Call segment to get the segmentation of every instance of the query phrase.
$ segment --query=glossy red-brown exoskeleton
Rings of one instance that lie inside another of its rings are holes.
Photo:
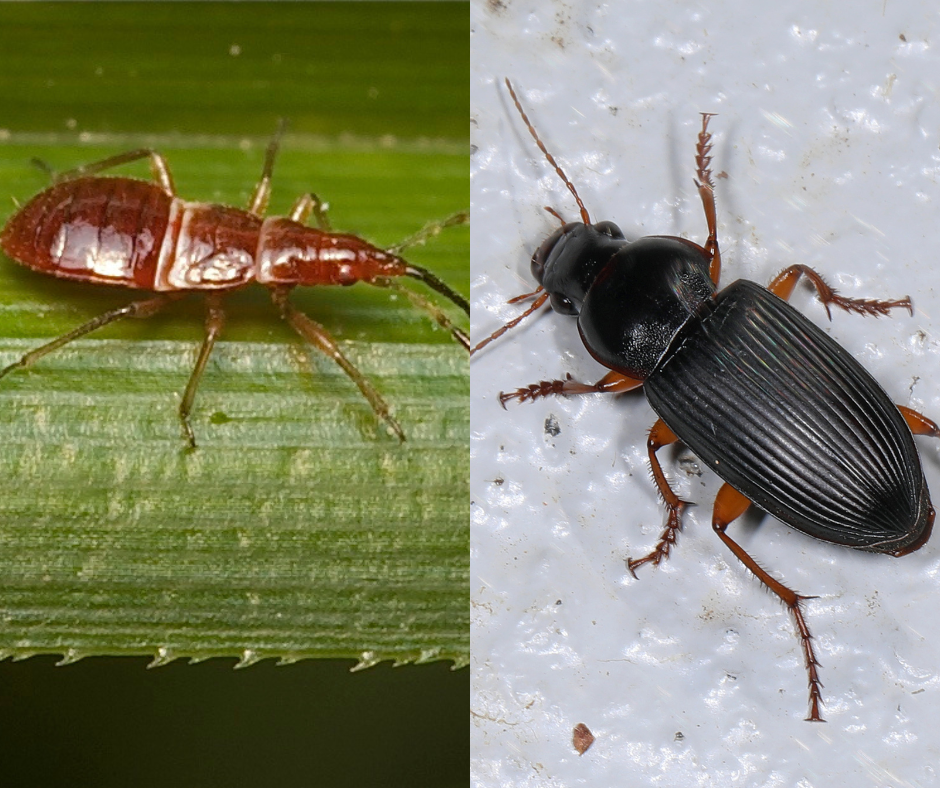
[[[510,94],[532,138],[579,204],[581,222],[564,222],[556,211],[548,209],[562,224],[535,251],[530,266],[539,288],[512,301],[534,298],[533,306],[475,346],[475,353],[548,302],[554,311],[577,317],[582,342],[593,357],[612,371],[592,386],[568,378],[539,382],[499,396],[501,403],[532,401],[549,395],[626,392],[642,387],[658,418],[649,433],[648,452],[652,475],[668,509],[668,522],[654,550],[639,559],[628,559],[629,570],[667,558],[680,529],[684,502],[671,490],[655,452],[681,440],[724,481],[713,507],[712,528],[738,559],[789,608],[796,622],[809,678],[809,721],[821,721],[821,686],[816,659],[800,596],[770,575],[727,533],[727,527],[753,503],[786,524],[820,540],[900,557],[925,545],[935,518],[913,434],[940,437],[938,425],[907,407],[894,405],[880,386],[849,353],[786,302],[801,276],[810,280],[823,303],[864,315],[884,315],[894,308],[911,308],[910,300],[872,300],[845,298],[831,289],[815,271],[801,264],[788,267],[765,288],[743,279],[718,290],[721,264],[710,162],[709,114],[704,114],[696,152],[697,184],[709,232],[704,246],[678,237],[652,236],[629,242],[612,222],[592,223],[577,191],[542,143],[507,79]]]
[[[38,348],[0,371],[0,378],[98,328],[124,318],[147,318],[186,293],[205,293],[207,310],[205,339],[178,409],[188,445],[196,446],[189,416],[199,381],[213,347],[225,323],[224,296],[254,281],[267,287],[281,315],[297,333],[336,362],[357,385],[377,415],[404,441],[404,434],[381,395],[344,355],[326,329],[292,306],[287,296],[295,286],[350,285],[361,282],[398,289],[450,332],[467,349],[468,336],[431,302],[394,281],[401,276],[419,279],[469,314],[468,302],[429,271],[404,260],[397,252],[469,217],[464,211],[431,225],[398,246],[385,251],[354,235],[332,232],[323,203],[312,193],[298,199],[289,217],[263,217],[269,199],[271,178],[282,128],[267,148],[263,171],[247,210],[228,206],[186,201],[177,196],[165,158],[151,149],[133,150],[56,176],[53,185],[33,198],[10,218],[0,235],[0,249],[12,259],[37,271],[72,280],[152,291],[157,295],[108,312]],[[103,177],[96,173],[141,158],[150,158],[154,182],[122,177]],[[305,224],[312,214],[318,220],[316,229]]]

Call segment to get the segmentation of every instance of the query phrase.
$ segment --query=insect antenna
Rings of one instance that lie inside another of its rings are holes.
[[[445,283],[428,270],[408,262],[405,273],[406,275],[424,282],[429,287],[442,295],[459,307],[469,316],[469,302],[462,296],[453,290]]]
[[[575,187],[549,152],[524,111],[508,78],[506,78],[505,83],[513,100],[515,105],[531,135],[549,163],[554,169],[575,198],[579,207],[581,218],[584,224],[590,224],[590,217]],[[549,211],[559,219],[559,215],[553,211]]]
[[[470,216],[468,211],[459,211],[442,220],[430,223],[413,235],[390,247],[385,251],[397,256],[403,250],[410,247],[423,244],[429,239],[434,237],[447,227],[465,225],[469,223]],[[457,293],[435,275],[425,268],[407,262],[405,274],[423,282],[429,287],[445,297],[469,315],[469,303],[464,297]]]
[[[495,332],[472,348],[470,352],[471,357],[476,352],[484,347],[517,325],[527,317],[544,305],[548,298],[549,294],[543,291],[527,310],[498,329]],[[533,296],[543,290],[540,286],[535,292],[513,298],[507,303],[515,303]]]

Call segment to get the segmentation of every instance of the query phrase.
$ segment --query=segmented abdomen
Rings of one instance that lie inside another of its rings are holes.
[[[0,236],[0,247],[12,259],[35,270],[68,279],[160,291],[228,289],[252,282],[261,220],[249,212],[225,206],[183,201],[165,192],[159,185],[130,178],[84,177],[58,183],[37,195],[11,218]]]
[[[0,247],[11,258],[33,269],[65,278],[145,289],[153,289],[154,273],[162,242],[166,232],[172,197],[159,187],[145,181],[123,178],[79,178],[57,184],[37,195],[11,218],[0,236]]]

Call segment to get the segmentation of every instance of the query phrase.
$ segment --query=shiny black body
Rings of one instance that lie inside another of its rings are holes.
[[[590,353],[607,368],[641,381],[650,404],[666,425],[711,469],[752,502],[790,526],[819,539],[856,548],[899,555],[919,547],[933,522],[929,494],[909,426],[881,387],[850,354],[785,301],[753,282],[740,280],[718,291],[709,277],[709,260],[702,248],[683,239],[653,236],[629,244],[614,226],[571,224],[557,231],[533,256],[532,271],[553,300],[577,315],[580,334]]]

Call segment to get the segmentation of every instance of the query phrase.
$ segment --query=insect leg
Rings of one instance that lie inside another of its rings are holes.
[[[799,595],[775,579],[767,572],[739,545],[726,534],[726,527],[741,515],[751,505],[751,501],[728,484],[724,484],[720,489],[716,498],[713,514],[713,529],[740,561],[766,586],[787,605],[794,617],[803,649],[809,684],[810,713],[807,721],[824,721],[820,715],[821,693],[821,684],[818,673],[818,663],[812,644],[812,637],[802,614],[801,602],[809,597]]]
[[[585,384],[572,379],[569,373],[564,380],[541,381],[508,393],[500,392],[499,397],[501,405],[505,408],[507,402],[515,398],[519,403],[553,395],[567,396],[573,394],[596,393],[621,393],[632,390],[642,386],[643,381],[630,378],[619,373],[611,371],[595,384]]]
[[[137,149],[113,156],[53,175],[53,179],[56,183],[94,174],[116,166],[149,157],[151,161],[151,172],[155,181],[169,194],[176,195],[174,186],[167,161],[161,154],[151,149]],[[51,173],[48,167],[44,166],[43,168]]]
[[[720,283],[721,258],[717,235],[717,226],[714,187],[711,177],[710,165],[712,158],[710,154],[712,148],[711,135],[707,130],[709,119],[715,115],[712,113],[702,113],[702,129],[698,136],[698,141],[696,151],[696,159],[697,177],[695,181],[703,204],[709,233],[704,249],[706,253],[710,258],[710,278],[716,286]]]
[[[402,293],[408,297],[412,304],[428,313],[441,327],[450,332],[456,341],[469,351],[470,347],[469,336],[452,322],[448,316],[427,299],[391,279],[381,278],[373,281],[373,285],[392,288]]]
[[[427,224],[416,233],[391,247],[386,250],[391,253],[398,254],[406,248],[424,244],[429,239],[435,237],[448,227],[465,225],[469,224],[470,218],[469,211],[458,211],[442,220],[432,222]]]
[[[248,208],[249,212],[260,217],[265,213],[269,201],[271,188],[271,180],[274,165],[280,145],[280,141],[286,128],[286,123],[284,119],[280,119],[274,135],[267,147],[261,178],[257,184]]]
[[[225,324],[225,314],[222,308],[221,294],[216,293],[209,293],[206,298],[207,311],[205,325],[205,335],[196,362],[185,389],[178,411],[184,434],[190,449],[196,449],[196,442],[189,418],[199,382],[203,373],[214,345]]]
[[[133,302],[123,307],[110,311],[91,320],[67,333],[56,338],[48,343],[25,354],[22,358],[0,370],[0,379],[13,370],[28,367],[41,358],[69,343],[74,340],[111,323],[124,318],[147,318],[155,314],[178,296],[168,295],[161,295],[150,299]]]
[[[332,228],[327,214],[328,204],[320,199],[315,193],[307,193],[298,199],[291,211],[289,218],[300,223],[306,223],[312,213],[317,221],[317,228],[325,232],[331,232]]]
[[[296,332],[308,342],[336,362],[358,387],[370,404],[377,417],[385,421],[401,441],[405,440],[404,432],[396,420],[391,416],[389,406],[368,380],[342,353],[335,341],[323,327],[298,310],[288,301],[290,287],[276,287],[271,289],[271,296],[281,315]]]
[[[678,442],[678,438],[666,425],[662,420],[658,419],[651,429],[647,444],[652,474],[668,511],[667,524],[654,550],[640,559],[628,558],[627,567],[635,575],[635,570],[643,564],[650,563],[657,565],[669,555],[671,548],[676,542],[678,532],[681,528],[681,512],[689,503],[678,498],[669,485],[656,454],[660,448]]]
[[[805,265],[798,264],[789,267],[776,276],[768,286],[769,290],[782,299],[788,300],[801,276],[806,276],[816,288],[818,294],[831,320],[830,303],[848,312],[864,315],[887,315],[892,308],[905,308],[912,314],[912,306],[909,296],[896,300],[855,299],[841,296],[823,280],[820,274]]]
[[[940,437],[940,427],[934,422],[913,409],[900,405],[897,407],[914,435],[926,435],[932,437]]]

